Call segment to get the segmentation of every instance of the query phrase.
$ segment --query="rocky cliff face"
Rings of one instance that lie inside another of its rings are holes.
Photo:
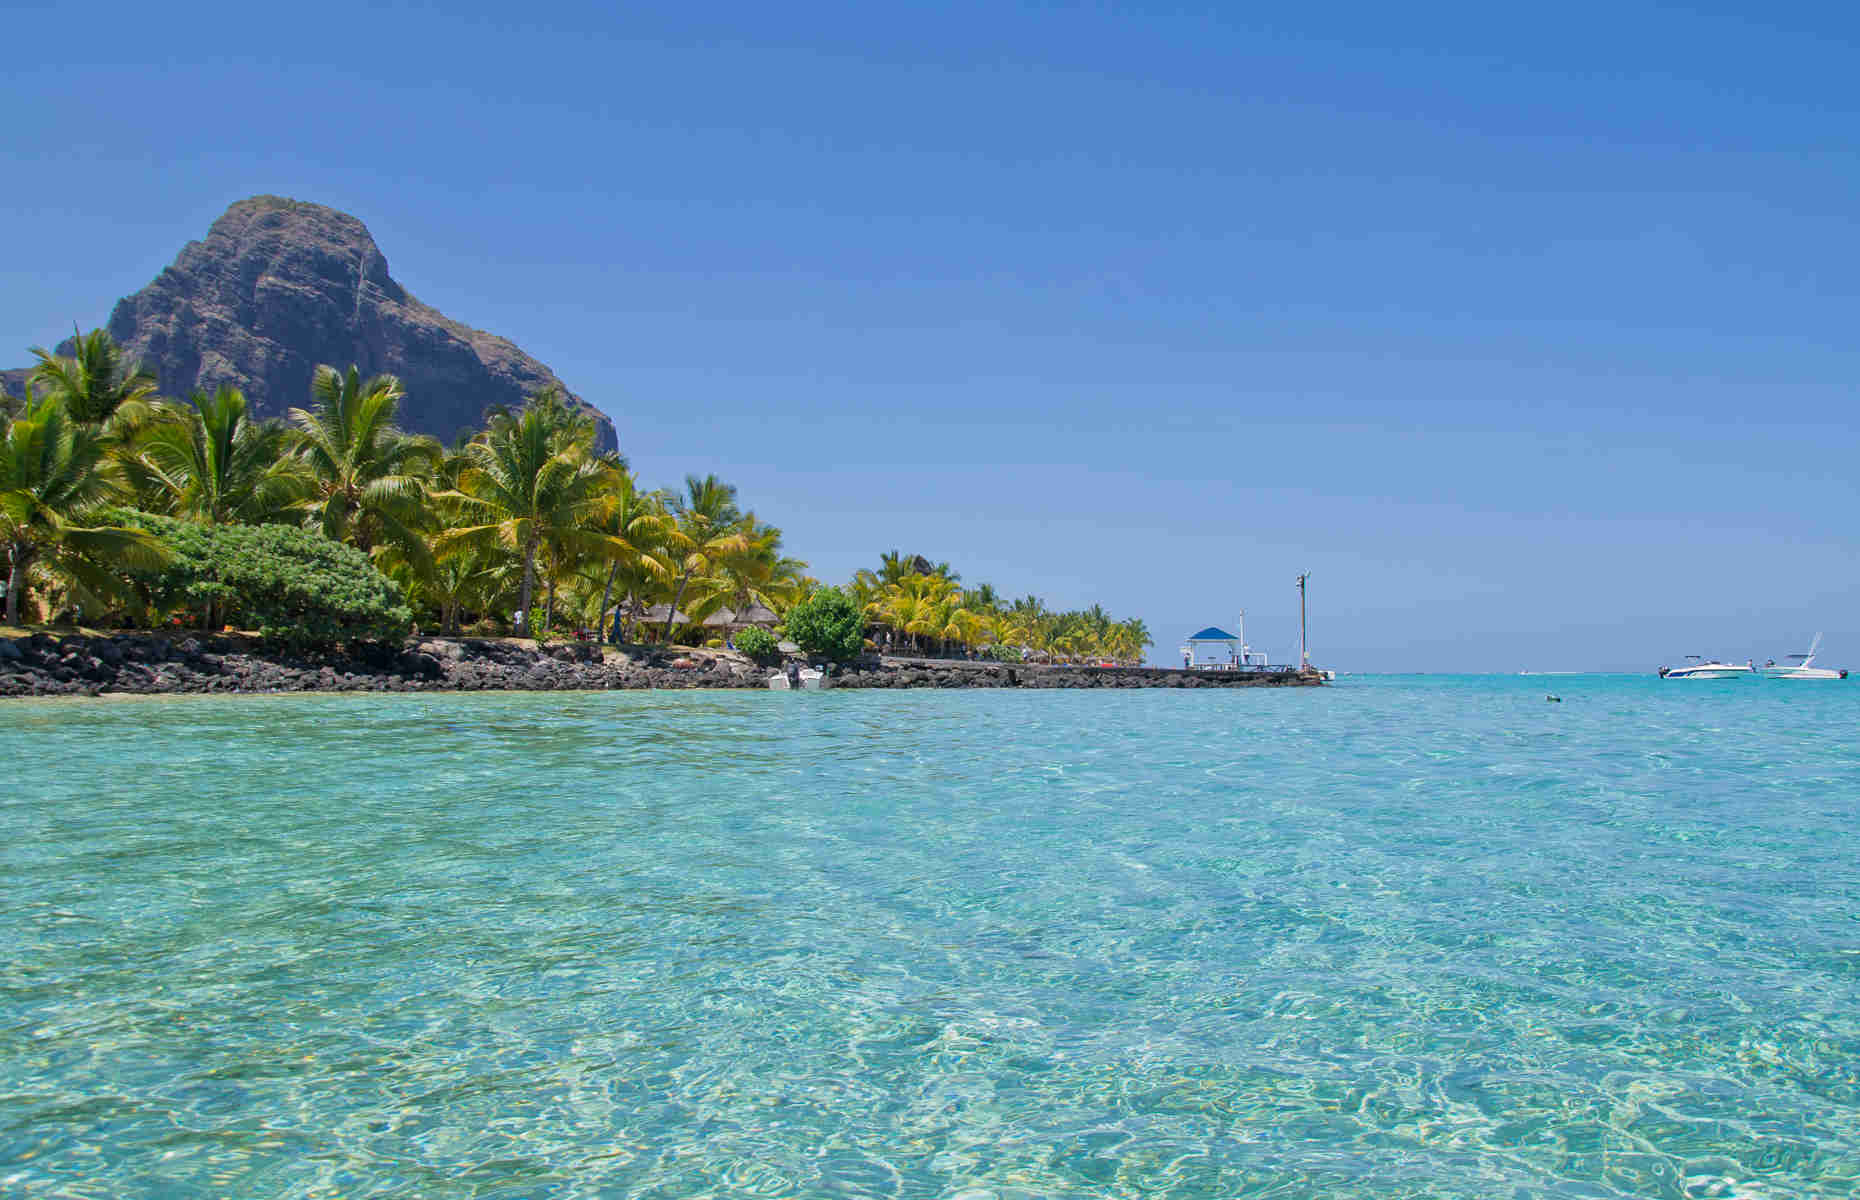
[[[461,431],[482,425],[489,408],[520,405],[529,394],[552,386],[586,407],[548,368],[505,339],[468,327],[417,300],[391,277],[386,260],[362,221],[322,205],[261,195],[234,204],[212,226],[205,240],[190,243],[150,285],[116,304],[107,327],[131,359],[139,359],[158,374],[163,394],[175,397],[225,384],[240,386],[262,415],[281,416],[292,406],[306,406],[315,365],[358,366],[364,376],[385,372],[399,376],[407,392],[399,417],[402,426],[450,441]],[[596,412],[604,448],[617,445],[612,423]],[[7,389],[19,393],[24,371],[4,372]]]

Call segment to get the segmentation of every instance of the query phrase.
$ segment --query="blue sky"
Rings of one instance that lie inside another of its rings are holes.
[[[624,449],[649,484],[715,469],[829,581],[897,546],[955,562],[969,581],[1146,618],[1166,660],[1180,636],[1246,608],[1253,641],[1279,657],[1296,644],[1296,572],[1310,570],[1316,657],[1353,670],[1647,669],[1690,652],[1777,656],[1825,628],[1829,663],[1860,667],[1860,506],[1854,402],[1860,369],[1858,17],[1850,6],[1565,5],[1528,11],[1488,5],[1021,5],[508,6],[193,6],[9,7],[9,42],[35,48],[6,74],[0,340],[12,365],[146,283],[232,200],[265,191],[336,205],[368,223],[399,281],[450,315],[514,339],[614,417]]]

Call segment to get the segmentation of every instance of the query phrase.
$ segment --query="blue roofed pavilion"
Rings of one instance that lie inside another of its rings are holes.
[[[1187,669],[1204,669],[1208,668],[1229,669],[1239,666],[1241,642],[1238,637],[1218,627],[1209,626],[1187,638],[1181,648],[1182,666]]]

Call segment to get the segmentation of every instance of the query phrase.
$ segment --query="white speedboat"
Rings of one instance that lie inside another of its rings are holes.
[[[1767,679],[1805,680],[1838,680],[1847,678],[1848,671],[1813,666],[1823,636],[1818,632],[1812,641],[1810,650],[1805,653],[1785,655],[1785,664],[1778,665],[1773,662],[1765,665],[1761,670],[1762,676]]]
[[[1688,679],[1728,679],[1754,677],[1755,671],[1753,664],[1741,664],[1726,663],[1696,655],[1688,655],[1684,665],[1676,667],[1661,667],[1657,674],[1663,679],[1673,680]]]

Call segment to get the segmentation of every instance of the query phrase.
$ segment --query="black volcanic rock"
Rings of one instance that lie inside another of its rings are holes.
[[[325,363],[343,369],[355,363],[364,376],[386,372],[400,377],[407,394],[399,412],[402,426],[449,441],[463,430],[481,426],[493,406],[519,406],[528,395],[550,386],[592,411],[548,369],[506,339],[468,327],[423,304],[392,278],[385,259],[366,227],[355,217],[317,204],[258,195],[234,204],[213,224],[204,241],[190,243],[150,285],[117,303],[107,326],[127,354],[158,373],[162,394],[175,397],[228,383],[240,387],[262,415],[281,416],[292,406],[307,407],[314,366]],[[611,421],[596,411],[602,446],[613,449],[617,442]],[[18,395],[25,371],[4,372],[7,389]]]

